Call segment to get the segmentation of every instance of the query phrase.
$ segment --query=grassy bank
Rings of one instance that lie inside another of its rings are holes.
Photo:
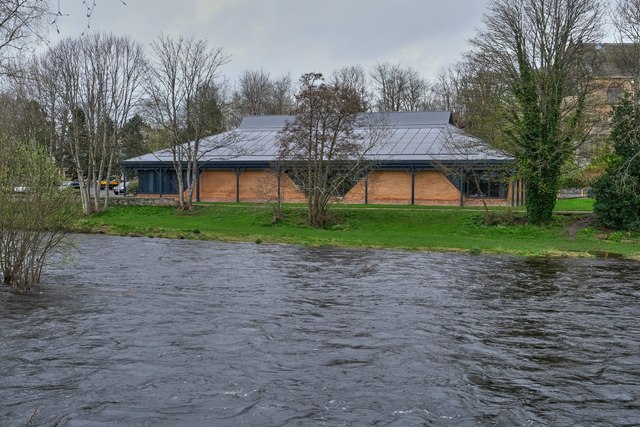
[[[271,224],[271,211],[269,207],[244,204],[212,204],[197,206],[193,212],[181,213],[170,207],[128,207],[112,206],[107,212],[83,219],[79,226],[79,231],[120,235],[235,241],[354,247],[393,248],[413,250],[457,251],[473,253],[500,253],[531,256],[604,256],[640,259],[640,236],[606,232],[590,226],[584,216],[568,215],[557,215],[552,224],[544,227],[535,227],[527,225],[505,225],[487,226],[483,224],[481,211],[475,208],[375,207],[342,206],[334,208],[334,222],[324,229],[314,229],[305,225],[305,212],[302,206],[286,206],[286,221],[275,224]],[[558,210],[588,210],[586,203],[582,202],[581,208],[573,203],[571,209],[560,205]],[[496,215],[519,215],[509,210],[496,209]]]

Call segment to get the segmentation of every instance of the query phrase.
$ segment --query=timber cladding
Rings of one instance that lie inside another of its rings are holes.
[[[409,172],[405,171],[391,171],[375,171],[371,173],[368,186],[368,202],[372,204],[411,204],[411,176]]]
[[[200,187],[199,190],[200,200],[203,201],[230,202],[235,202],[237,193],[236,190],[236,174],[232,171],[205,171],[200,175],[199,182]]]
[[[452,182],[448,179],[439,171],[421,171],[415,175],[415,204],[436,205],[455,205],[459,204],[460,198],[460,191],[454,186]]]
[[[207,170],[200,175],[200,200],[207,202],[268,202],[277,200],[278,179],[273,172],[265,170],[247,170],[243,171],[227,170]],[[410,171],[388,171],[373,171],[367,178],[360,181],[340,200],[345,203],[396,204],[412,204],[412,180]],[[415,174],[413,186],[413,200],[415,204],[426,205],[459,205],[461,193],[440,171],[420,171]],[[305,203],[304,196],[288,176],[284,173],[280,178],[280,189],[284,202],[295,203]],[[507,203],[504,198],[492,202],[500,204]],[[474,200],[464,199],[472,205]]]
[[[374,171],[369,175],[366,186],[366,201],[371,204],[412,204],[412,190],[411,171],[389,171]],[[440,171],[420,171],[415,174],[413,186],[413,204],[436,205],[458,205],[460,200],[460,192]],[[343,201],[347,203],[365,203],[365,185],[363,179],[347,195]]]
[[[368,186],[368,203],[375,204],[409,204],[413,203],[417,205],[460,205],[460,191],[439,171],[420,171],[415,173],[413,185],[410,171],[375,171],[370,174]],[[412,197],[412,187],[413,189],[413,200]]]
[[[278,182],[277,176],[273,172],[266,170],[250,170],[240,171],[211,170],[203,172],[200,176],[200,200],[206,202],[268,202],[277,200]],[[285,202],[294,203],[304,202],[305,198],[288,176],[280,175],[280,190]]]

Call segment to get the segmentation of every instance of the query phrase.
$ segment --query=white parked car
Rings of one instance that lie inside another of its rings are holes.
[[[128,181],[125,185],[125,181],[123,181],[113,188],[113,190],[115,195],[121,194],[125,194],[126,184],[128,184]]]
[[[68,188],[71,188],[79,191],[80,185],[78,181],[63,181],[61,185],[59,187],[60,190],[64,190]]]

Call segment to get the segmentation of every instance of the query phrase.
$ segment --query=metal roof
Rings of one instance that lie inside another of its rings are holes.
[[[451,113],[446,111],[424,112],[365,113],[360,117],[376,122],[381,130],[380,140],[368,156],[371,160],[386,164],[425,162],[467,162],[476,161],[507,162],[513,159],[492,149],[484,142],[479,139],[466,134],[452,124]],[[276,159],[278,152],[279,133],[286,123],[294,121],[295,116],[251,116],[244,118],[240,126],[235,130],[212,136],[201,141],[201,152],[205,153],[199,162],[204,165],[215,166],[216,164],[237,165],[250,164],[255,165],[271,163]],[[142,164],[158,164],[173,161],[170,150],[161,150],[156,152],[126,160],[123,165],[131,167]],[[221,145],[234,146],[233,150],[226,147],[220,148]],[[358,130],[367,136],[365,128]]]

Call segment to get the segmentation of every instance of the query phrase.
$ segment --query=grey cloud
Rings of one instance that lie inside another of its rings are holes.
[[[298,0],[249,0],[219,3],[215,12],[209,16],[198,16],[195,0],[130,0],[123,6],[112,0],[99,0],[92,22],[92,30],[126,33],[145,44],[149,43],[158,33],[185,33],[208,39],[215,46],[221,46],[234,57],[224,71],[232,78],[243,70],[263,68],[275,75],[290,72],[295,80],[301,72],[320,71],[327,73],[340,66],[359,63],[366,67],[379,62],[392,61],[414,66],[431,79],[443,65],[455,62],[466,48],[466,40],[474,34],[474,28],[479,26],[487,0],[325,0],[321,3]],[[66,33],[77,33],[82,26],[83,17],[73,11],[62,29]],[[402,54],[407,51],[412,51],[411,58]]]

